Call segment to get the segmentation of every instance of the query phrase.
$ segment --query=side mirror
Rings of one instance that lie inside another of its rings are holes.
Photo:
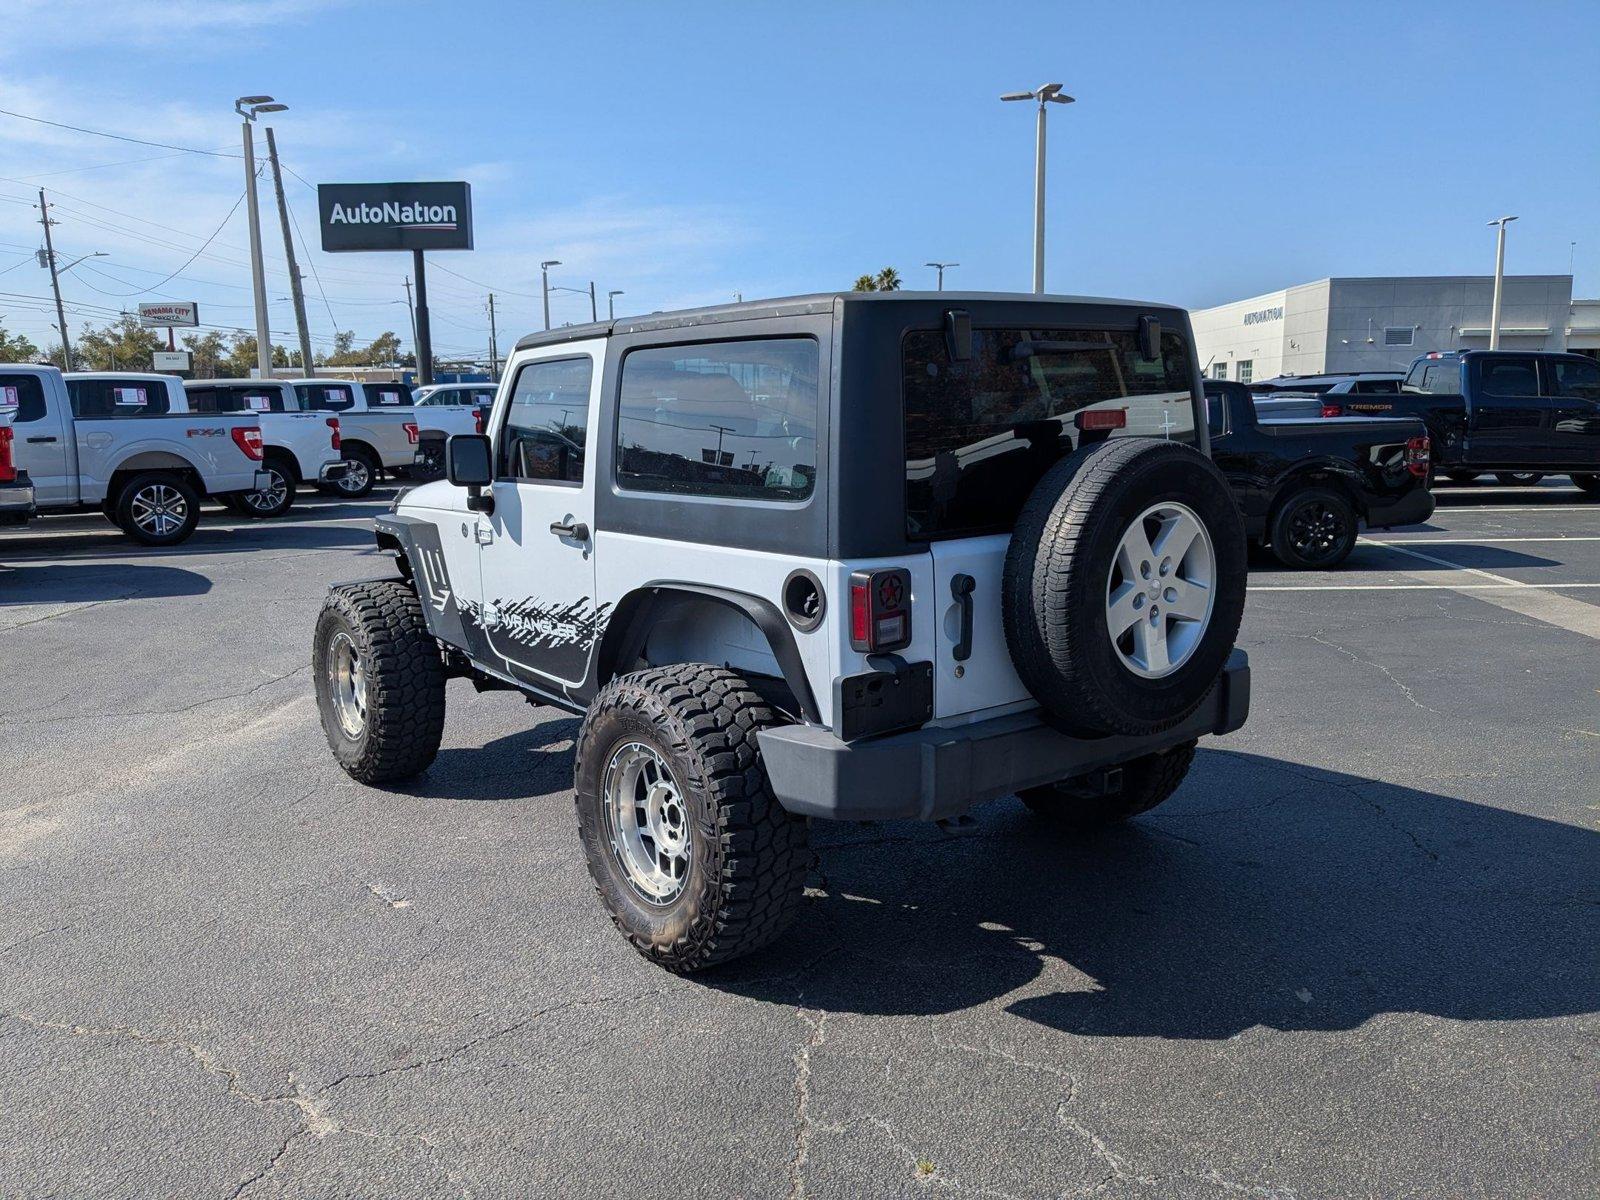
[[[476,434],[458,434],[450,437],[446,444],[445,457],[446,477],[453,486],[466,487],[469,491],[468,507],[476,511],[492,512],[493,502],[492,497],[483,497],[481,490],[492,482],[492,456],[490,439],[485,436]]]
[[[1156,361],[1161,357],[1160,348],[1162,330],[1160,322],[1157,318],[1150,316],[1141,316],[1139,320],[1138,333],[1138,354],[1142,361]]]

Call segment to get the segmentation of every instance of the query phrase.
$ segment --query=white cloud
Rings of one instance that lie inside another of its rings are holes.
[[[94,43],[144,46],[205,39],[221,34],[239,34],[275,26],[346,5],[347,0],[7,0],[6,36],[0,55],[19,59],[37,49]]]

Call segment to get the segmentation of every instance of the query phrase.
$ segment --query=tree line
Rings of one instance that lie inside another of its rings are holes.
[[[142,327],[134,314],[124,314],[100,327],[87,322],[73,340],[73,369],[90,371],[151,370],[154,352],[167,350],[166,337],[158,330]],[[230,334],[213,330],[182,335],[177,341],[192,354],[192,373],[194,378],[247,378],[258,365],[256,336],[240,329]],[[415,366],[414,354],[402,355],[399,336],[387,330],[366,346],[356,348],[353,332],[343,331],[335,334],[333,351],[314,354],[314,367]],[[59,343],[42,350],[25,335],[9,333],[0,322],[0,362],[64,364]],[[271,356],[274,367],[304,367],[299,352],[274,343]]]

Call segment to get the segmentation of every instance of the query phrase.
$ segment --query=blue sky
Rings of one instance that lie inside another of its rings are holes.
[[[997,95],[1059,79],[1079,103],[1051,110],[1048,284],[1052,291],[1137,296],[1198,307],[1332,274],[1487,273],[1492,267],[1491,217],[1514,212],[1507,270],[1564,273],[1574,249],[1578,295],[1600,295],[1600,88],[1600,4],[1308,4],[578,3],[167,0],[161,3],[0,0],[10,15],[0,57],[0,108],[182,146],[237,151],[236,94],[270,92],[293,106],[274,120],[285,161],[309,182],[465,177],[474,184],[478,250],[431,258],[436,344],[443,353],[483,352],[485,282],[496,288],[502,345],[539,324],[538,260],[562,259],[553,283],[623,290],[618,313],[849,286],[856,274],[893,264],[911,286],[932,286],[927,259],[958,260],[949,287],[1026,290],[1030,281],[1032,109]],[[167,153],[0,116],[0,312],[7,327],[48,338],[47,276],[25,257],[40,238],[31,191],[51,189],[62,253],[107,253],[71,273],[65,289],[81,320],[154,298],[199,299],[208,323],[251,325],[242,207],[183,275],[147,293],[215,230],[243,188],[238,159]],[[317,344],[348,328],[363,342],[388,328],[406,335],[402,255],[320,255],[309,304]],[[273,330],[291,331],[277,225],[267,221]],[[291,178],[289,198],[314,243],[314,195]],[[586,319],[588,299],[557,294],[556,321]]]

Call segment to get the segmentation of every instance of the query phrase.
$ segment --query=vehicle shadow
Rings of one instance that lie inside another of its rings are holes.
[[[1359,574],[1363,568],[1374,571],[1386,571],[1402,565],[1406,571],[1420,574],[1433,571],[1449,571],[1470,568],[1525,568],[1563,566],[1563,561],[1463,539],[1455,542],[1402,542],[1396,545],[1359,541],[1341,570]],[[1440,560],[1434,561],[1404,551],[1412,549]]]
[[[0,607],[27,604],[90,603],[113,599],[158,598],[201,595],[211,590],[211,581],[198,573],[175,567],[151,564],[107,563],[101,566],[64,564],[54,560],[38,563],[0,564]]]
[[[356,548],[376,549],[372,531],[369,525],[320,523],[314,520],[300,520],[298,510],[286,519],[224,526],[214,514],[206,514],[190,538],[175,546],[162,548],[141,546],[96,517],[93,524],[71,518],[42,518],[24,531],[0,538],[0,561],[9,562],[123,559],[151,560],[213,554]]]
[[[558,717],[479,747],[442,749],[424,775],[405,783],[385,785],[392,790],[419,798],[503,802],[536,798],[568,791],[572,788],[574,743],[582,722],[576,717]]]
[[[932,1015],[1006,999],[1006,1010],[1057,1030],[1091,1036],[1225,1039],[1257,1025],[1286,1030],[1344,1030],[1386,1013],[1421,1013],[1459,1020],[1532,1020],[1600,1010],[1600,833],[1415,789],[1233,752],[1205,751],[1179,795],[1157,813],[1093,836],[1053,833],[1012,798],[980,808],[972,833],[954,836],[917,824],[816,827],[821,888],[809,893],[795,927],[769,951],[698,977],[706,986],[774,1003],[870,1014]]]
[[[1468,485],[1444,490],[1434,490],[1436,509],[1470,509],[1475,507],[1512,505],[1533,508],[1543,505],[1568,505],[1600,502],[1600,498],[1574,487],[1479,488]]]

